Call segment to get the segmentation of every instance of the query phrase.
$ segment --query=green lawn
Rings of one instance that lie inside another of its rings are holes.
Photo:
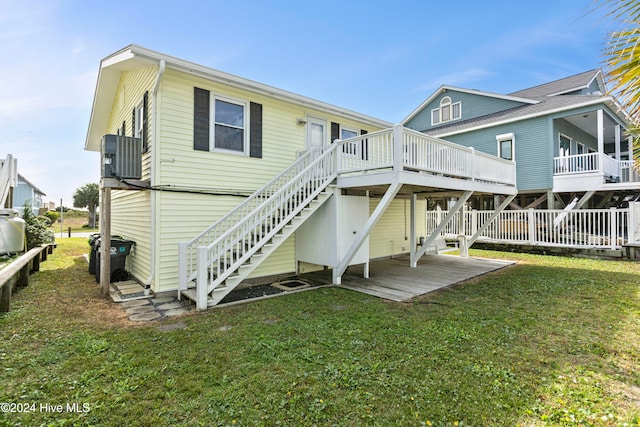
[[[639,263],[588,260],[472,250],[472,255],[519,260],[519,264],[494,274],[403,304],[386,302],[366,295],[335,288],[324,288],[144,325],[129,324],[120,308],[103,300],[80,255],[89,249],[85,239],[63,239],[27,289],[19,290],[12,301],[12,312],[0,316],[1,402],[15,403],[10,408],[29,412],[0,414],[0,425],[161,425],[406,426],[536,426],[540,425],[617,426],[640,424],[640,267]]]

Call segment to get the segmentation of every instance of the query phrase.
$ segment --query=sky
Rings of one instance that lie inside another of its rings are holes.
[[[595,7],[592,0],[527,0],[387,1],[329,0],[314,2],[281,0],[191,1],[0,0],[0,159],[10,154],[18,159],[18,171],[43,192],[46,200],[72,207],[74,191],[82,185],[99,181],[99,153],[83,151],[86,137],[100,61],[129,44],[137,44],[150,49],[398,124],[442,84],[505,94],[603,66],[602,50],[615,23],[606,16],[606,9]]]

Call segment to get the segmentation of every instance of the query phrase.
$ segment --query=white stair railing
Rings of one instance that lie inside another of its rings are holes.
[[[11,155],[9,153],[5,159],[0,159],[0,209],[4,207],[10,192],[10,188],[17,186],[17,160]]]
[[[208,283],[215,287],[247,260],[249,252],[255,253],[264,242],[265,236],[272,236],[277,228],[284,226],[283,221],[294,212],[300,210],[336,177],[335,144],[328,148],[311,150],[302,155],[299,159],[237,207],[190,241],[180,244],[179,256],[180,260],[179,287],[181,291],[187,289],[188,283],[203,275],[203,268],[207,269]],[[202,255],[198,253],[204,249],[207,253],[205,265],[202,265]]]

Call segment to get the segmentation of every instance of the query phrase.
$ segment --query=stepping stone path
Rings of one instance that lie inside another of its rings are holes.
[[[120,303],[128,315],[129,321],[147,321],[162,320],[185,314],[191,311],[190,305],[184,301],[180,301],[175,297],[152,297],[127,301]]]

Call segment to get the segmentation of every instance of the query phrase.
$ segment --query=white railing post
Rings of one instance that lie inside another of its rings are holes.
[[[635,203],[631,202],[629,205],[627,213],[627,243],[636,243],[635,232],[635,208],[634,210]]]
[[[393,128],[393,168],[394,172],[399,172],[403,170],[404,156],[404,130],[402,125],[396,124]]]
[[[187,269],[187,242],[180,242],[178,247],[179,263],[178,270],[179,278],[179,291],[186,290],[187,288],[187,274],[188,276]]]
[[[340,175],[342,168],[342,147],[338,146],[335,150],[335,157],[334,161],[335,163],[335,168],[336,174]],[[339,139],[335,141],[335,144],[339,144],[340,140]]]
[[[528,222],[527,220],[528,226],[529,242],[531,245],[535,245],[537,240],[536,235],[537,224],[535,223],[536,219],[535,211],[534,208],[529,208],[528,211]]]
[[[197,248],[197,252],[198,261],[197,265],[198,271],[197,270],[196,293],[196,306],[197,310],[202,311],[207,309],[208,296],[208,279],[207,275],[208,269],[208,264],[207,259],[208,251],[207,247],[201,246]]]
[[[470,148],[470,153],[471,165],[470,167],[471,181],[475,181],[476,179],[476,159],[474,146]]]
[[[615,250],[617,246],[617,208],[613,207],[609,209],[610,223],[610,240],[611,250]]]
[[[471,219],[471,227],[469,235],[473,236],[477,231],[478,229],[478,213],[475,209],[471,209],[469,213],[470,213]]]

